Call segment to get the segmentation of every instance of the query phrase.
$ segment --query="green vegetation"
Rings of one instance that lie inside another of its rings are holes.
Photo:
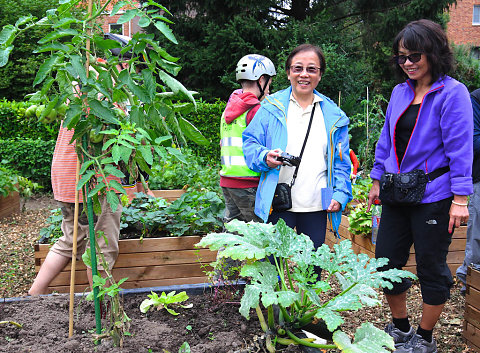
[[[372,186],[372,182],[370,178],[366,178],[364,179],[359,179],[356,184],[354,184],[352,189],[353,199],[351,203],[347,206],[350,211],[348,215],[349,225],[349,230],[351,234],[371,237],[372,229],[372,214],[371,210],[367,212],[368,202],[368,194]]]
[[[344,321],[342,314],[349,311],[356,311],[364,307],[379,305],[378,293],[373,289],[383,287],[392,288],[391,282],[399,282],[402,277],[417,278],[411,272],[394,269],[381,272],[376,272],[389,261],[383,258],[373,259],[364,254],[354,255],[350,241],[344,241],[334,245],[333,253],[326,244],[315,250],[312,241],[305,234],[298,234],[281,220],[276,225],[259,223],[247,223],[235,220],[226,224],[227,233],[210,233],[199,242],[198,246],[207,247],[214,251],[224,247],[223,256],[242,261],[241,276],[250,278],[241,301],[240,313],[248,319],[251,308],[255,309],[266,337],[267,350],[274,353],[276,344],[287,344],[295,343],[312,347],[331,349],[337,348],[344,352],[387,352],[394,349],[393,340],[388,334],[369,323],[365,323],[358,328],[353,343],[340,327]],[[333,333],[333,344],[315,344],[299,338],[294,334],[295,330],[322,319],[329,331]],[[340,293],[331,293],[333,280],[337,282],[341,289]],[[315,265],[322,269],[322,278],[318,278],[314,270]],[[260,304],[267,308],[268,318],[264,318]],[[328,300],[322,302],[319,296],[328,292]],[[274,315],[274,307],[279,308],[279,313]]]
[[[177,306],[183,308],[189,308],[193,307],[193,304],[186,305],[180,304],[190,299],[185,291],[176,294],[176,290],[168,293],[162,292],[160,296],[156,293],[152,291],[150,294],[146,296],[150,299],[145,299],[140,305],[140,311],[143,313],[147,313],[151,309],[161,310],[164,309],[169,313],[175,316],[180,314],[176,312],[171,308]]]

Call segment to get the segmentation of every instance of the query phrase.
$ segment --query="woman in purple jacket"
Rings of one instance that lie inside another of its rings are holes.
[[[407,261],[410,247],[414,243],[418,276],[422,292],[423,308],[421,320],[416,331],[410,326],[407,310],[407,292],[411,284],[407,279],[393,285],[393,289],[383,289],[394,320],[385,329],[394,339],[398,352],[423,353],[437,352],[436,344],[432,331],[450,295],[450,288],[453,283],[446,259],[454,228],[468,219],[467,196],[473,192],[471,173],[473,153],[473,119],[468,90],[464,85],[446,75],[453,67],[453,58],[445,33],[439,25],[428,20],[410,22],[395,38],[393,48],[396,72],[408,79],[394,88],[388,105],[385,123],[376,148],[375,161],[371,174],[373,185],[369,194],[369,207],[379,197],[381,176],[385,173],[404,173],[419,169],[424,171],[429,177],[423,198],[419,204],[413,205],[384,204],[376,247],[376,258],[385,257],[390,260],[384,269],[404,267]]]

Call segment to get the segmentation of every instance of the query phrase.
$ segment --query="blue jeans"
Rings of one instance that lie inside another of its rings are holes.
[[[465,257],[463,263],[456,271],[456,275],[466,286],[466,281],[467,269],[470,264],[475,264],[480,265],[480,182],[478,182],[473,185],[474,189],[474,193],[470,196],[470,200],[468,209],[469,213],[469,219],[467,225],[467,238],[465,252]]]

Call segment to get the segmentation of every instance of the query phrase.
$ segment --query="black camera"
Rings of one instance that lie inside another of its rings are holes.
[[[283,162],[283,165],[290,166],[299,166],[301,159],[300,157],[293,156],[285,152],[282,152],[280,156],[277,157],[277,160]]]

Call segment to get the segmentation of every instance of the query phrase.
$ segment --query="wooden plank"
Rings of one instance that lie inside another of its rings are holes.
[[[216,252],[211,251],[208,249],[201,249],[199,250],[189,250],[167,251],[160,252],[140,253],[119,254],[114,266],[114,268],[130,267],[147,266],[156,265],[156,266],[173,264],[198,263],[199,261],[203,263],[209,263],[216,260]],[[76,267],[79,270],[85,270],[86,268],[82,261],[78,261]],[[62,271],[70,271],[71,266],[71,262],[69,262]],[[45,259],[41,259],[40,264],[36,264],[35,268],[37,272]]]
[[[480,291],[472,287],[469,287],[467,292],[466,293],[465,300],[467,304],[472,306],[476,308],[480,308]]]
[[[480,330],[476,327],[468,322],[466,322],[464,326],[463,336],[466,340],[467,341],[467,345],[474,347],[479,347],[480,345]]]
[[[182,249],[195,249],[195,244],[199,242],[203,238],[200,236],[183,236],[181,237],[148,238],[144,238],[142,242],[138,239],[123,239],[119,240],[119,253],[153,252],[156,251],[168,251]],[[45,258],[48,253],[50,246],[49,244],[38,244],[38,252],[35,253],[36,257]]]
[[[467,275],[466,279],[467,283],[467,291],[469,287],[475,288],[480,291],[480,271],[477,270],[469,266],[467,270]]]
[[[200,277],[191,277],[175,279],[154,280],[144,281],[127,281],[122,284],[121,288],[125,289],[136,288],[142,288],[153,287],[166,286],[186,284],[209,283],[208,278],[204,276]],[[69,286],[49,286],[49,291],[55,291],[59,293],[69,293]],[[89,285],[76,285],[74,289],[75,293],[81,293],[85,291],[90,291]]]
[[[465,308],[465,312],[464,317],[465,321],[478,328],[480,328],[480,309],[477,308],[471,305],[469,304],[471,303],[466,303]]]
[[[463,263],[464,255],[464,251],[449,251],[447,255],[447,263],[455,264],[459,264]],[[416,261],[415,260],[415,254],[410,254],[409,258],[406,264],[406,266],[410,266],[415,265]]]
[[[8,217],[9,216],[15,213],[19,213],[20,211],[20,199],[19,194],[17,191],[13,191],[6,197],[0,196],[0,218]]]
[[[181,197],[185,192],[183,189],[177,189],[173,190],[152,190],[153,193],[155,197],[159,198],[163,198],[167,200],[168,201],[173,201]]]

